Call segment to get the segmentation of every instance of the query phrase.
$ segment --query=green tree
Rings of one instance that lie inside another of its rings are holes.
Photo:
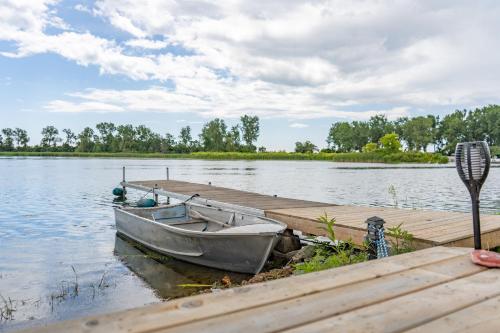
[[[165,137],[162,139],[161,146],[161,152],[166,153],[171,153],[175,151],[176,147],[177,144],[173,135],[169,133],[166,133]]]
[[[328,147],[333,149],[339,152],[351,152],[354,148],[354,140],[353,135],[354,133],[353,128],[349,122],[339,122],[332,124],[328,134],[327,141]]]
[[[296,142],[295,145],[295,152],[300,153],[313,153],[314,151],[318,151],[318,147],[308,140],[304,142]]]
[[[245,144],[245,151],[249,151],[254,152],[256,151],[256,147],[253,143],[258,140],[260,128],[258,116],[251,116],[245,115],[240,118],[241,122],[242,137]]]
[[[225,140],[226,140],[226,150],[229,151],[236,151],[240,150],[241,146],[240,139],[240,134],[239,127],[237,124],[236,126],[232,126],[230,130],[227,132]]]
[[[369,125],[367,122],[353,121],[351,125],[352,131],[352,145],[353,149],[358,151],[362,151],[362,149],[369,141]]]
[[[13,133],[18,149],[21,147],[24,149],[28,148],[27,147],[27,145],[30,139],[26,130],[20,128],[16,128],[13,132]]]
[[[203,126],[200,136],[200,140],[203,146],[205,151],[224,151],[226,147],[225,146],[225,142],[227,127],[223,119],[216,118]]]
[[[65,134],[66,137],[63,144],[63,147],[65,151],[69,151],[73,150],[74,146],[75,142],[76,144],[77,137],[71,129],[67,128],[66,128],[61,131]]]
[[[58,136],[59,132],[54,126],[45,126],[47,127],[43,128],[41,133],[42,135],[41,146],[45,148],[56,147],[57,142],[61,140]]]
[[[375,143],[380,141],[379,140],[386,134],[394,132],[394,127],[392,123],[388,121],[386,115],[376,115],[371,117],[368,123],[369,127],[369,131],[370,141]]]
[[[441,151],[449,155],[453,153],[458,142],[470,141],[471,136],[468,130],[467,121],[467,110],[457,110],[450,114],[446,115],[443,119],[440,124],[438,135],[440,139],[438,146]]]
[[[109,122],[101,122],[96,125],[96,128],[99,134],[98,139],[99,151],[108,152],[112,151],[113,149],[114,134],[116,130],[116,126],[113,123]]]
[[[191,148],[193,139],[192,138],[190,125],[185,127],[181,128],[179,138],[178,147],[178,151],[181,153],[187,153],[191,152]]]
[[[429,144],[435,142],[436,132],[435,127],[436,123],[436,119],[432,116],[422,117],[424,116],[418,116],[420,117],[415,117],[406,121],[402,127],[402,133],[401,137],[406,143],[409,150],[415,150],[419,151],[422,150],[426,151]]]
[[[6,128],[2,129],[2,132],[5,137],[3,141],[2,148],[2,149],[6,151],[10,151],[14,150],[14,139],[13,141],[14,131],[10,128]]]
[[[395,133],[389,133],[391,134],[386,134],[379,140],[380,146],[382,151],[386,153],[395,153],[400,151],[401,149],[401,143],[400,143],[398,135]]]
[[[89,127],[85,127],[82,132],[78,135],[78,141],[79,139],[77,150],[81,152],[91,152],[93,151],[95,146],[94,137],[94,131],[93,129]]]
[[[134,150],[135,138],[136,134],[133,125],[119,125],[117,128],[117,133],[115,137],[114,144],[114,151],[125,152],[132,151]]]

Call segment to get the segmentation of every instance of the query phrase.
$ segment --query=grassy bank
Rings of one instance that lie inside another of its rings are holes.
[[[199,152],[187,154],[151,153],[95,153],[73,152],[28,152],[16,151],[14,152],[0,152],[0,156],[29,156],[52,157],[87,157],[110,158],[144,158],[167,159],[196,159],[219,160],[316,160],[340,162],[360,162],[391,163],[448,163],[448,158],[439,154],[416,152],[402,152],[389,154],[375,153],[316,153],[312,154],[279,152],[251,153],[231,152]]]

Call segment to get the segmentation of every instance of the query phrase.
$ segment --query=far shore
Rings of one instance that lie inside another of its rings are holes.
[[[376,152],[366,153],[311,153],[265,152],[253,153],[231,152],[205,152],[187,153],[183,154],[179,153],[149,153],[127,152],[46,152],[12,151],[0,152],[0,156],[64,157],[103,158],[128,158],[151,159],[190,159],[213,160],[316,160],[321,161],[365,163],[421,163],[444,164],[449,162],[448,157],[435,153],[411,152],[401,152],[389,154],[375,153]]]

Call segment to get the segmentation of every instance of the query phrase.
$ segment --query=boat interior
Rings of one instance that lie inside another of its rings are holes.
[[[271,222],[255,216],[208,207],[194,205],[178,204],[180,205],[154,207],[150,208],[125,208],[124,210],[141,217],[155,222],[191,231],[208,232],[234,232],[252,227],[256,231],[263,232],[272,230],[277,231],[283,227],[280,224]],[[256,225],[260,226],[259,230],[255,229]]]

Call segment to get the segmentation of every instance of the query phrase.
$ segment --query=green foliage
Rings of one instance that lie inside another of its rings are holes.
[[[371,143],[367,143],[362,149],[362,152],[367,153],[371,153],[377,151],[378,147],[379,146],[375,143],[369,142]]]
[[[316,254],[311,260],[295,265],[296,273],[305,273],[314,272],[337,267],[358,263],[363,262],[367,260],[367,256],[366,252],[360,251],[354,251],[354,248],[350,248],[352,249],[340,250],[334,254],[329,256],[325,256],[319,253]]]
[[[314,257],[307,261],[295,265],[295,268],[298,273],[308,273],[351,264],[362,262],[367,260],[367,253],[356,248],[351,241],[338,241],[335,236],[334,226],[336,222],[336,218],[329,218],[326,213],[317,219],[322,224],[324,229],[327,233],[328,238],[336,245],[328,243],[319,243],[315,245],[315,253]]]
[[[55,147],[58,141],[59,143],[60,139],[58,136],[59,132],[54,126],[45,126],[47,127],[43,128],[41,133],[42,135],[41,146],[47,148],[51,147]]]
[[[382,137],[380,138],[379,142],[381,147],[380,151],[384,153],[388,153],[391,154],[396,153],[401,151],[401,143],[400,143],[398,135],[395,133],[389,133],[391,134],[386,134]]]
[[[393,227],[387,228],[386,236],[389,236],[389,241],[391,248],[391,254],[395,255],[414,251],[415,249],[413,245],[413,241],[414,235],[401,228],[402,223]]]
[[[241,122],[242,132],[243,141],[245,142],[245,151],[251,152],[255,152],[256,148],[253,143],[258,139],[260,129],[258,116],[253,116],[245,115],[240,118]]]
[[[448,158],[438,154],[415,152],[401,152],[397,154],[361,153],[317,153],[311,154],[279,152],[246,153],[238,152],[195,152],[188,154],[173,153],[165,152],[146,153],[134,152],[118,152],[108,153],[104,152],[62,151],[2,151],[0,156],[32,156],[63,157],[88,157],[111,158],[129,158],[184,159],[228,160],[313,160],[339,162],[401,163],[448,163]]]
[[[306,142],[296,142],[295,145],[295,152],[298,153],[309,153],[309,154],[313,153],[318,150],[317,146],[313,144],[313,143],[309,141],[304,141]]]
[[[336,241],[335,233],[334,228],[333,228],[336,222],[336,218],[328,218],[328,216],[326,212],[325,213],[325,214],[317,219],[320,223],[324,224],[323,228],[327,233],[329,239],[334,242]]]
[[[493,146],[489,148],[491,149],[490,150],[491,156],[495,156],[500,158],[500,146]]]

